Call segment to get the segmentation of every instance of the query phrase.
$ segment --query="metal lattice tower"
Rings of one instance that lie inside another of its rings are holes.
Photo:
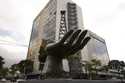
[[[62,38],[67,31],[66,22],[66,11],[62,11],[60,12],[61,14],[60,26],[59,33],[59,40],[62,39]]]

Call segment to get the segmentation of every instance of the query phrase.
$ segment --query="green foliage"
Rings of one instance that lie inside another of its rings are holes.
[[[5,62],[4,63],[4,58],[0,56],[0,69],[2,69]]]
[[[8,69],[3,67],[3,66],[5,62],[4,63],[4,58],[0,56],[0,77],[5,77],[7,75],[8,71]]]
[[[5,77],[8,75],[8,68],[4,68],[0,69],[0,76]]]
[[[24,60],[20,61],[17,65],[18,65],[18,68],[21,73],[26,73],[24,74],[31,73],[33,70],[33,62],[29,60]]]
[[[108,72],[109,68],[109,66],[107,65],[103,66],[102,66],[100,70],[101,71],[105,72],[106,74]]]
[[[10,69],[9,73],[14,76],[19,69],[18,64],[13,64],[10,68]]]
[[[123,61],[115,60],[111,60],[108,65],[109,65],[109,68],[112,69],[117,70],[119,72],[123,70],[125,66],[125,62]]]
[[[89,77],[89,79],[93,79],[93,77],[96,77],[92,75],[97,75],[98,71],[99,71],[97,67],[101,66],[101,64],[100,60],[93,59],[90,61],[84,61],[85,64],[83,65],[85,69],[86,73],[88,73]]]
[[[118,60],[111,60],[109,63],[109,65],[110,69],[114,69],[119,71],[120,67],[120,61]]]
[[[116,72],[120,75],[118,76],[123,75],[124,75],[124,79],[125,77],[125,62],[123,61],[115,60],[111,60],[108,65],[110,69],[112,69],[116,71],[118,71]]]

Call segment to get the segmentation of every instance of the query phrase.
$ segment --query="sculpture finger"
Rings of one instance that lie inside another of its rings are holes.
[[[70,30],[70,31],[66,33],[62,39],[61,39],[59,43],[63,43],[67,40],[70,35],[71,37],[71,35],[73,32],[73,30]]]
[[[78,44],[79,46],[87,33],[87,30],[86,30],[82,32],[79,37],[75,44],[74,43],[73,48],[78,47]]]
[[[81,44],[76,45],[78,46],[72,47],[72,51],[71,54],[74,54],[79,51],[83,48],[84,48],[87,43],[88,43],[91,38],[90,37],[86,37]]]
[[[68,43],[68,44],[72,45],[72,44],[77,37],[78,37],[80,32],[82,31],[80,30],[78,30],[74,32]]]
[[[91,38],[90,37],[86,37],[81,44],[79,48],[80,49],[84,48],[86,44],[90,41]]]

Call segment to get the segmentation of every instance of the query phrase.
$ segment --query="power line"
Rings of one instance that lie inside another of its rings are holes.
[[[5,45],[12,45],[24,47],[28,47],[28,45],[17,43],[9,41],[4,40],[0,40],[0,44]]]

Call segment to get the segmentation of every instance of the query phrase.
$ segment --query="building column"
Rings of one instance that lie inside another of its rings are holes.
[[[33,72],[36,73],[40,73],[39,66],[40,68],[40,63],[38,58],[39,54],[37,53],[35,56],[35,58],[33,66]]]

